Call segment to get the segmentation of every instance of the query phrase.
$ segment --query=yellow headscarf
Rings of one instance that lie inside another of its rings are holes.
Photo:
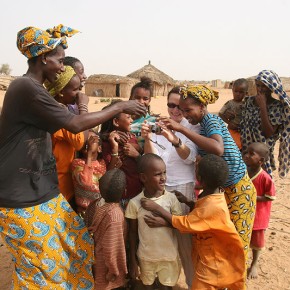
[[[186,86],[180,87],[180,94],[183,99],[185,99],[190,96],[197,99],[198,100],[203,104],[206,105],[215,103],[215,102],[219,97],[218,92],[216,91],[214,91],[203,85],[188,85],[190,86]]]
[[[35,27],[27,27],[18,32],[17,37],[17,47],[21,53],[29,59],[35,57],[52,50],[61,44],[65,50],[68,46],[67,43],[66,36],[71,37],[79,31],[66,26],[60,24],[52,29],[48,29],[45,31]]]
[[[58,95],[69,82],[72,78],[76,74],[74,70],[71,66],[63,66],[65,67],[65,71],[58,75],[57,79],[55,82],[51,83],[47,81],[46,80],[44,84],[48,91],[49,91],[50,95],[54,97]]]

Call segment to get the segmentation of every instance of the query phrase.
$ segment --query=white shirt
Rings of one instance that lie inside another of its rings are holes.
[[[190,140],[185,136],[179,132],[175,132],[176,136],[181,139],[182,143],[186,145],[190,150],[190,154],[185,160],[181,159],[172,143],[167,140],[164,136],[160,135],[152,134],[151,139],[166,148],[165,151],[157,145],[158,144],[153,143],[157,156],[158,155],[162,158],[166,165],[166,174],[167,178],[166,183],[167,186],[174,186],[184,184],[195,181],[195,162],[197,154],[197,146]],[[180,123],[180,124],[185,127],[197,133],[201,132],[200,131],[200,125],[191,125],[184,117]]]

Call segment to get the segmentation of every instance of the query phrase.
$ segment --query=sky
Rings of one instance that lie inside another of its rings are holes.
[[[26,59],[16,48],[16,36],[18,31],[27,26],[33,26],[43,29],[51,28],[61,23],[76,29],[82,32],[68,39],[68,48],[65,55],[75,56],[80,59],[85,67],[85,71],[88,76],[94,74],[114,74],[124,76],[146,65],[150,59],[153,65],[176,80],[211,80],[215,79],[232,80],[242,77],[254,76],[264,69],[274,70],[280,77],[290,77],[290,0],[181,0],[177,1],[171,0],[89,0],[35,1],[7,0],[1,8],[0,26],[1,32],[0,65],[8,63],[12,71],[12,75],[23,75],[27,69]]]

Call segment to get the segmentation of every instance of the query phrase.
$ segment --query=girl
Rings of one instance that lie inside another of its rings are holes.
[[[134,135],[130,134],[130,127],[132,123],[132,119],[130,115],[125,113],[121,113],[116,115],[110,120],[102,124],[100,132],[102,134],[103,142],[103,156],[105,161],[107,165],[108,170],[114,167],[119,167],[118,162],[122,162],[120,168],[126,175],[127,187],[122,197],[121,204],[124,209],[125,209],[129,200],[141,192],[142,186],[138,176],[137,169],[137,159],[140,155],[139,151],[135,148],[138,148],[137,138]],[[119,132],[128,137],[126,143],[121,143],[120,140],[121,138]],[[122,102],[121,100],[117,100],[108,105],[104,109],[109,107],[118,102]]]
[[[106,170],[106,166],[105,162],[102,157],[101,150],[101,142],[99,137],[97,134],[93,133],[89,138],[85,147],[80,153],[83,155],[83,158],[74,159],[71,165],[72,177],[74,188],[76,207],[77,205],[77,213],[83,214],[91,202],[101,198],[99,190],[99,179],[105,174]]]

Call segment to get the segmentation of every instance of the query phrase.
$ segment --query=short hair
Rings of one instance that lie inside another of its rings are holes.
[[[65,64],[63,65],[67,65],[70,66],[74,68],[75,64],[78,62],[82,63],[81,62],[79,59],[78,59],[74,57],[68,56],[67,55],[64,59],[63,63]]]
[[[115,128],[113,124],[113,119],[119,117],[121,113],[117,114],[112,118],[101,124],[100,132],[101,134],[108,133],[109,133],[115,130]],[[123,101],[120,99],[115,99],[111,101],[111,103],[104,107],[103,107],[102,111],[103,110],[110,107],[115,104]]]
[[[233,89],[235,86],[245,86],[245,87],[248,92],[249,85],[247,79],[243,78],[239,78],[241,79],[238,79],[233,82],[233,87],[232,85]]]
[[[151,79],[147,77],[141,77],[141,78],[140,82],[137,83],[132,87],[130,95],[130,99],[132,99],[136,88],[142,88],[149,91],[150,93],[150,98],[152,97],[153,93],[153,83]]]
[[[267,161],[269,157],[269,148],[265,143],[259,142],[254,142],[249,145],[250,147],[251,145],[254,149],[256,153],[257,152],[263,159],[264,157],[264,161]]]
[[[202,181],[207,187],[211,189],[215,189],[224,185],[228,177],[229,171],[227,162],[221,157],[214,154],[207,154],[199,161],[198,166],[198,173]]]
[[[169,92],[167,96],[167,101],[169,98],[170,94],[176,94],[180,95],[180,86],[175,86],[177,87],[173,87]]]
[[[125,173],[121,170],[117,168],[116,168],[109,170],[100,178],[99,183],[99,187],[101,195],[102,195],[106,202],[118,202],[121,200],[122,196],[126,189],[126,177]]]
[[[142,155],[138,160],[137,167],[138,173],[144,173],[148,168],[154,159],[155,160],[156,160],[164,162],[162,158],[159,156],[153,153],[149,153]]]

